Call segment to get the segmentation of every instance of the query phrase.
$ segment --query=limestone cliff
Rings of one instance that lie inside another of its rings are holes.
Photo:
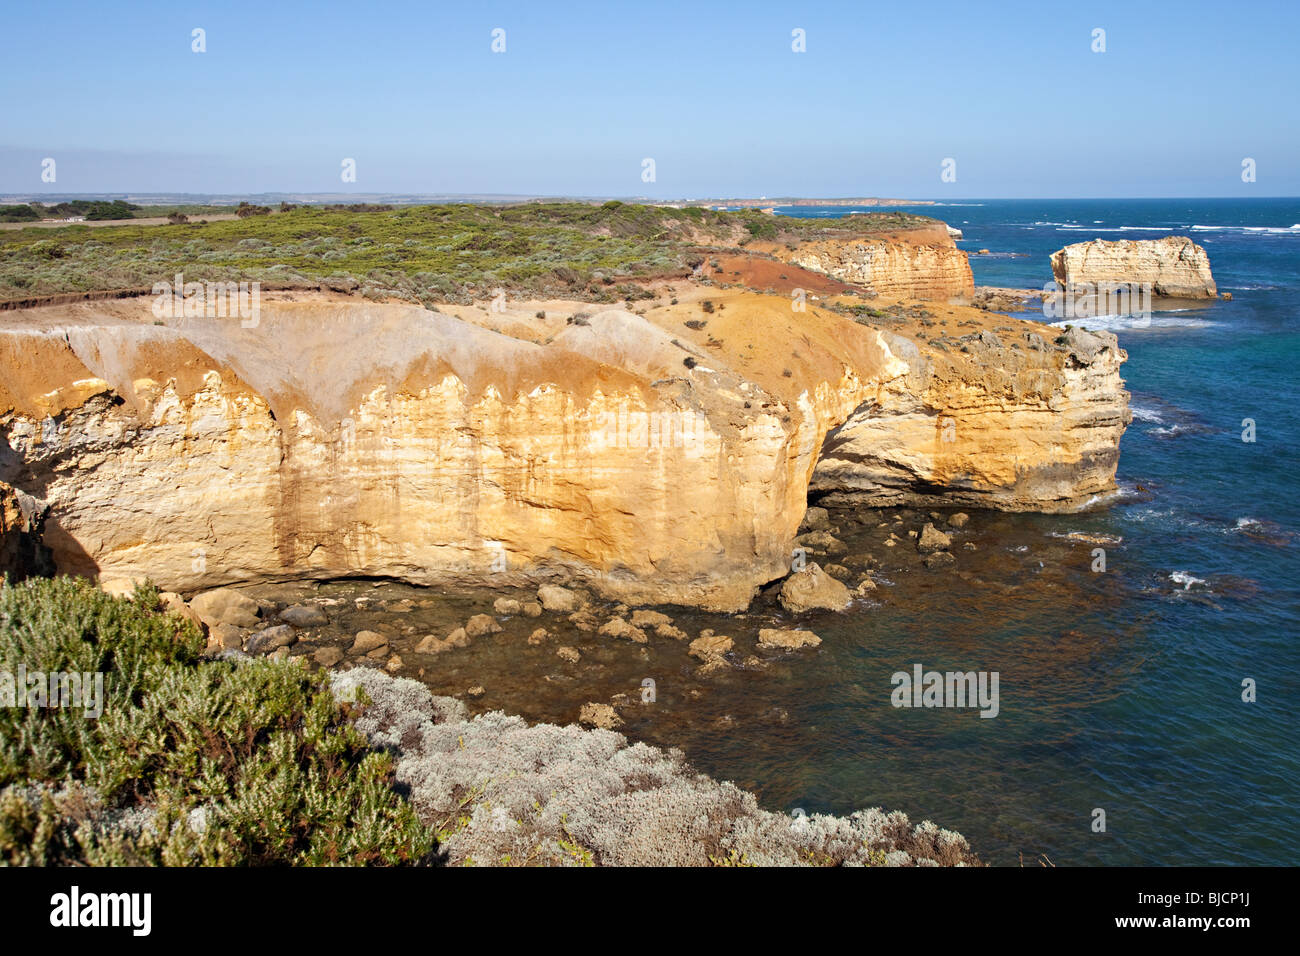
[[[1130,240],[1108,241],[1097,239],[1064,247],[1050,256],[1054,279],[1063,288],[1102,284],[1148,285],[1155,296],[1183,298],[1214,298],[1218,294],[1205,249],[1186,237],[1168,236],[1157,240]]]
[[[986,330],[959,339],[973,357],[976,370],[950,353],[897,349],[910,365],[907,380],[883,390],[876,402],[860,408],[828,437],[811,484],[813,492],[828,492],[829,504],[870,506],[959,504],[1013,511],[1070,511],[1113,489],[1120,439],[1131,417],[1119,369],[1126,356],[1111,333],[1066,332],[1029,326],[1017,335]]]
[[[506,584],[574,576],[627,603],[678,603],[725,610],[745,607],[758,586],[784,575],[809,490],[865,492],[869,500],[927,500],[949,492],[998,507],[1060,507],[1109,488],[1126,411],[1113,340],[1094,350],[1048,344],[1018,360],[1009,349],[963,352],[812,308],[796,314],[786,297],[711,291],[708,310],[687,295],[639,316],[613,308],[573,323],[523,304],[503,314],[449,306],[446,313],[318,295],[263,303],[257,327],[220,319],[153,320],[146,300],[125,300],[10,312],[0,322],[0,478],[50,502],[45,538],[63,571],[116,576],[147,575],[169,590],[192,591],[229,583],[301,577],[388,576],[419,583]],[[944,312],[943,325],[988,322],[987,314],[967,309]],[[943,416],[955,418],[955,443],[943,443]]]
[[[868,289],[885,298],[943,300],[971,296],[975,288],[966,252],[957,248],[945,225],[928,229],[910,230],[887,236],[864,238],[815,240],[801,243],[792,251],[783,247],[772,250],[778,258]]]

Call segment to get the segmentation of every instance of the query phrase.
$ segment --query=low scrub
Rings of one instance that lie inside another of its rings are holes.
[[[128,600],[107,596],[84,581],[56,577],[0,587],[0,676],[67,674],[103,675],[102,715],[88,718],[83,707],[0,706],[0,862],[35,865],[404,864],[428,859],[433,838],[393,788],[391,758],[370,748],[330,693],[324,678],[291,661],[201,661],[202,637],[191,623],[160,611],[156,589],[141,587]]]

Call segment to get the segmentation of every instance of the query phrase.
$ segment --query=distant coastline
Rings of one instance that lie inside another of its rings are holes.
[[[774,206],[934,206],[937,201],[888,198],[838,198],[776,197],[742,198],[702,197],[655,198],[644,196],[588,196],[470,193],[462,194],[346,193],[146,193],[138,192],[78,193],[28,192],[0,194],[0,205],[36,202],[48,204],[64,201],[88,200],[107,201],[119,200],[147,205],[236,205],[245,201],[323,205],[363,203],[381,203],[397,205],[444,204],[464,203],[508,205],[526,203],[576,202],[598,204],[612,200],[658,206],[691,207],[721,206],[751,208]]]

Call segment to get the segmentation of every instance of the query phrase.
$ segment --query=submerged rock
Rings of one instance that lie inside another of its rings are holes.
[[[707,633],[690,642],[688,654],[707,662],[718,659],[732,650],[734,642],[731,638],[725,635]]]
[[[471,617],[464,626],[464,630],[470,638],[498,633],[503,629],[500,625],[491,615],[479,614]]]

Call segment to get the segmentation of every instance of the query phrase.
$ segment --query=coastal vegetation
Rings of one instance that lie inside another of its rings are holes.
[[[612,201],[599,205],[579,203],[530,203],[507,207],[463,204],[398,207],[291,207],[279,212],[245,203],[238,218],[214,222],[195,221],[195,214],[177,208],[189,221],[163,225],[69,226],[0,230],[0,301],[103,290],[146,290],[182,271],[187,281],[260,281],[272,287],[318,286],[427,304],[439,301],[466,302],[501,289],[521,293],[563,295],[597,302],[623,298],[615,283],[683,275],[703,263],[710,250],[743,247],[757,241],[793,244],[814,238],[864,236],[935,224],[931,218],[893,212],[825,220],[776,217],[753,210],[733,212],[638,205]]]
[[[143,584],[124,597],[111,596],[81,578],[61,577],[0,584],[0,674],[47,678],[57,674],[104,675],[98,718],[44,697],[0,706],[0,865],[720,865],[980,865],[962,835],[874,808],[841,817],[817,814],[790,816],[761,809],[752,794],[692,771],[680,753],[629,741],[617,732],[527,722],[495,711],[470,718],[461,700],[433,696],[423,684],[363,665],[340,671],[310,670],[304,659],[249,658],[237,652],[205,656],[199,627],[167,609],[156,588]]]
[[[45,706],[0,705],[0,863],[35,865],[85,865],[410,864],[424,859],[433,847],[433,836],[391,786],[392,764],[387,755],[371,749],[329,692],[327,681],[295,663],[261,660],[245,663],[199,658],[205,641],[198,628],[183,617],[162,613],[157,590],[143,586],[126,598],[111,597],[80,578],[60,577],[0,586],[0,672],[34,676],[104,674],[100,717],[88,718],[83,707]]]

